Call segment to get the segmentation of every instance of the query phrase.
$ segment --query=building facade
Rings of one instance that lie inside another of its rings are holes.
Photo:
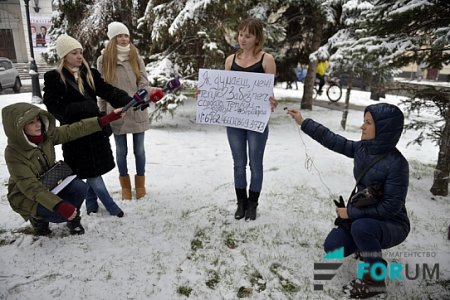
[[[30,47],[33,47],[34,57],[39,64],[44,62],[40,54],[46,50],[49,39],[47,33],[51,29],[52,4],[52,0],[0,0],[0,56],[8,58],[14,62],[19,63],[24,63],[29,62],[31,56]],[[29,2],[30,23],[32,38],[32,45],[30,45],[28,35],[28,28],[26,12],[26,2]]]

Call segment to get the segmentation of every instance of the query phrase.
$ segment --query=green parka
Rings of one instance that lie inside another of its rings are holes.
[[[64,143],[101,130],[97,117],[85,119],[75,123],[58,127],[55,126],[55,118],[49,113],[32,104],[26,103],[16,103],[3,108],[2,113],[3,128],[7,137],[7,145],[5,151],[5,159],[10,176],[8,184],[8,199],[13,210],[18,213],[27,221],[31,216],[36,217],[37,205],[40,204],[51,211],[62,199],[48,190],[38,179],[39,175],[43,173],[55,164],[55,145]],[[36,117],[38,115],[43,125],[44,141],[38,145],[34,144],[28,140],[24,132],[24,126]]]

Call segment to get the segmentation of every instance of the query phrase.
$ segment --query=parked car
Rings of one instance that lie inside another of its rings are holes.
[[[366,72],[365,74],[353,77],[352,82],[352,87],[365,91],[369,89],[378,88],[381,83],[389,82],[393,80],[393,76],[390,74],[376,75],[371,72]],[[348,86],[349,74],[345,73],[338,74],[334,74],[334,76],[338,77],[342,86]]]
[[[1,93],[4,89],[11,88],[12,88],[15,93],[20,93],[21,87],[22,86],[18,71],[14,66],[13,64],[8,58],[0,57],[0,91]]]
[[[360,78],[353,78],[352,83],[352,87],[360,89],[364,91],[367,89],[367,86],[364,80]],[[341,85],[344,86],[348,86],[349,76],[349,74],[343,73],[338,76],[340,80]]]

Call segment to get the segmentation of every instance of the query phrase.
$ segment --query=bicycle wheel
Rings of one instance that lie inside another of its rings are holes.
[[[327,96],[330,102],[335,102],[339,101],[342,95],[342,90],[340,86],[336,84],[332,84],[328,87],[327,92]]]
[[[315,86],[313,89],[313,93],[312,97],[313,101],[314,99],[315,101],[318,96],[318,90]]]

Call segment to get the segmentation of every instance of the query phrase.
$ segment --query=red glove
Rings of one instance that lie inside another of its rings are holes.
[[[64,201],[62,202],[61,202],[56,206],[55,211],[64,217],[64,218],[69,219],[76,211],[76,207],[69,203]]]
[[[111,122],[119,119],[123,116],[121,116],[122,112],[115,113],[115,111],[112,111],[112,112],[106,115],[99,118],[99,122],[101,127],[103,127],[110,123]]]

